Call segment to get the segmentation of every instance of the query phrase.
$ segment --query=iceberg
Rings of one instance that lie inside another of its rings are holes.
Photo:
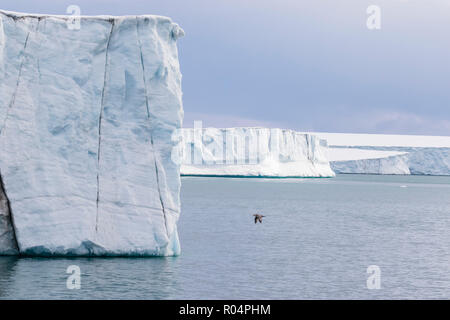
[[[81,17],[27,14],[0,11],[0,254],[46,255],[89,255],[127,256],[178,255],[180,250],[176,224],[180,213],[180,189],[179,166],[171,160],[171,153],[175,143],[172,139],[173,132],[180,128],[183,116],[181,82],[176,40],[184,34],[183,30],[169,18],[151,15],[118,17],[104,16]],[[79,19],[79,28],[73,28],[73,19]]]
[[[243,177],[331,177],[335,175],[331,168],[326,154],[327,148],[326,142],[311,134],[304,134],[289,130],[262,128],[200,128],[182,128],[177,140],[179,148],[177,158],[181,166],[181,174],[192,176],[220,176]]]
[[[425,175],[450,175],[450,137],[442,136],[387,135],[379,134],[351,134],[329,133],[314,133],[320,137],[327,140],[329,144],[328,154],[331,164],[332,169],[337,173],[380,174]]]

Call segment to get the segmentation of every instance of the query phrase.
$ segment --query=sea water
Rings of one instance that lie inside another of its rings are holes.
[[[450,298],[450,177],[406,176],[339,175],[331,179],[245,179],[182,177],[182,212],[178,227],[182,249],[181,256],[162,258],[30,258],[0,257],[0,299],[7,299],[419,299]],[[77,266],[81,272],[79,279],[79,289],[70,289],[68,266]],[[263,223],[254,223],[254,213],[264,214]]]

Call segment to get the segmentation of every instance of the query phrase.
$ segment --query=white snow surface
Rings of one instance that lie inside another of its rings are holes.
[[[391,151],[369,150],[365,149],[349,148],[328,148],[328,158],[330,162],[358,160],[375,159],[385,158],[397,156],[406,154],[406,152]]]
[[[363,134],[341,133],[336,133],[314,132],[313,134],[323,139],[327,140],[329,146],[362,146],[385,147],[415,147],[438,148],[450,148],[450,136],[432,136],[410,135],[400,135],[378,134]]]
[[[177,255],[180,251],[176,225],[180,212],[179,191],[180,187],[179,166],[171,161],[172,135],[182,124],[181,82],[176,41],[184,32],[168,18],[153,15],[120,17],[104,16],[80,17],[80,30],[69,30],[67,22],[74,17],[25,14],[0,11],[0,177],[2,185],[0,192],[0,254],[48,255]]]
[[[330,147],[328,156],[331,162],[331,166],[336,173],[388,174],[438,175],[450,175],[450,137],[442,136],[389,135],[379,134],[353,134],[331,133],[314,133],[321,138],[327,140]]]
[[[214,128],[183,128],[180,137],[181,175],[261,177],[331,177],[335,175],[331,169],[326,154],[327,147],[318,137],[308,134],[303,134],[290,130],[259,128],[228,128],[224,129]]]

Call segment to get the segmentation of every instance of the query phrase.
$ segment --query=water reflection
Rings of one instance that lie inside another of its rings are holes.
[[[35,299],[172,299],[179,290],[177,272],[177,258],[32,258],[0,257],[0,298],[14,299],[18,298]],[[81,270],[81,290],[67,290],[66,282],[69,275],[65,272],[70,265],[78,265]]]
[[[0,256],[0,298],[7,297],[11,295],[10,291],[11,285],[13,281],[17,263],[18,261],[18,257]]]

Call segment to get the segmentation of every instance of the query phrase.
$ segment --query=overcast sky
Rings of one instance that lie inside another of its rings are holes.
[[[185,30],[186,36],[179,40],[180,63],[183,75],[185,126],[192,126],[193,120],[203,120],[205,126],[263,126],[287,128],[305,131],[450,135],[450,0],[310,0],[306,1],[230,0],[69,0],[1,0],[0,8],[13,11],[64,14],[68,5],[79,5],[84,15],[107,14],[119,15],[132,14],[156,14],[169,16]],[[368,6],[373,4],[381,7],[381,30],[369,30],[366,25]]]

